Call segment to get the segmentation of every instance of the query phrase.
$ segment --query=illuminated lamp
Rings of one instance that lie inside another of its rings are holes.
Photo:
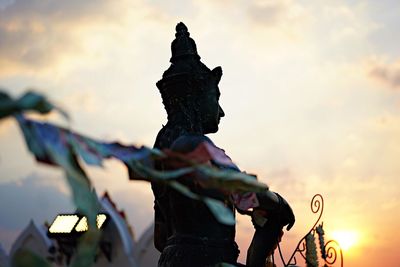
[[[48,233],[49,237],[55,237],[59,235],[73,234],[86,232],[88,229],[88,224],[87,217],[77,214],[60,214],[54,219],[53,223],[49,226]],[[108,218],[107,214],[101,213],[96,216],[96,223],[98,229],[102,229]]]
[[[77,215],[58,215],[50,226],[48,232],[54,234],[64,234],[71,233],[74,228],[75,224],[79,221],[79,216]]]
[[[47,236],[51,238],[56,240],[58,245],[58,251],[53,253],[58,253],[66,257],[66,262],[68,266],[78,244],[78,238],[83,234],[89,229],[87,217],[80,214],[58,214],[48,229]],[[96,224],[98,229],[103,230],[106,226],[109,218],[108,214],[103,213],[99,213],[96,217]],[[111,244],[107,244],[110,243],[105,241],[100,241],[99,247],[103,252],[108,260],[111,262]]]

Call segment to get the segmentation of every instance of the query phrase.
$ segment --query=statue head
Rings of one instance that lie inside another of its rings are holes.
[[[172,56],[170,60],[171,66],[165,71],[161,80],[156,83],[162,97],[164,106],[168,115],[168,123],[184,127],[190,132],[194,132],[204,134],[217,132],[220,118],[224,116],[224,113],[218,102],[220,94],[218,85],[222,75],[222,71],[221,67],[217,67],[211,70],[200,61],[200,57],[197,52],[197,48],[193,39],[191,38],[187,28],[181,21],[176,27],[176,39],[171,43]]]

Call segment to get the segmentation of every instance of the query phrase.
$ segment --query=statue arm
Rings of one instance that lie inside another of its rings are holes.
[[[256,207],[266,211],[269,213],[278,213],[280,214],[282,226],[287,225],[287,231],[294,225],[295,219],[293,211],[285,199],[280,196],[280,195],[269,190],[266,190],[261,193],[255,193],[239,194],[237,197],[233,196],[235,206],[240,213],[248,213],[246,212],[249,208]],[[205,142],[209,143],[208,150],[211,155],[211,159],[214,165],[220,168],[228,168],[240,171],[238,167],[233,163],[223,150],[214,145],[212,141],[207,137],[203,135],[186,135],[179,138],[172,144],[171,149],[177,152],[186,153],[194,151],[200,144]]]
[[[281,238],[283,233],[282,228],[287,225],[286,229],[289,230],[293,225],[295,221],[294,213],[289,205],[280,195],[269,190],[259,193],[250,192],[242,194],[232,194],[232,198],[237,210],[242,213],[251,215],[256,231],[248,251],[247,266],[262,266],[268,256],[273,252]],[[179,138],[172,146],[171,149],[177,152],[188,153],[194,150],[197,146],[206,141],[212,145],[209,149],[213,164],[220,168],[228,168],[240,171],[234,163],[230,159],[223,150],[215,146],[209,139],[204,136],[187,136]],[[251,207],[254,211],[249,211]]]
[[[151,187],[155,198],[154,203],[154,245],[157,250],[161,252],[165,247],[169,232],[168,233],[169,227],[168,220],[168,189],[165,185],[152,182]]]
[[[154,208],[155,212],[154,236],[154,244],[156,249],[161,252],[164,248],[165,247],[168,236],[168,228],[167,223],[157,203],[157,200],[155,200]]]

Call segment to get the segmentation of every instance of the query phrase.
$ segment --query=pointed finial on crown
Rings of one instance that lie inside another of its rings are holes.
[[[190,35],[189,31],[188,33],[188,29],[187,27],[183,22],[179,22],[176,26],[176,33],[175,35],[176,37],[185,36],[189,37]]]
[[[171,63],[176,63],[177,60],[181,58],[190,56],[195,57],[199,61],[200,57],[197,52],[197,48],[195,42],[191,37],[190,39],[190,32],[189,34],[188,29],[186,26],[183,22],[179,22],[176,26],[176,29],[175,40],[172,42],[171,47],[172,56],[170,60]]]

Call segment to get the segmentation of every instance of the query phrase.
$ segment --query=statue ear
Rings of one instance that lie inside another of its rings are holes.
[[[220,81],[222,76],[222,68],[219,66],[217,67],[212,70],[212,74],[216,77],[217,83],[217,85]]]

